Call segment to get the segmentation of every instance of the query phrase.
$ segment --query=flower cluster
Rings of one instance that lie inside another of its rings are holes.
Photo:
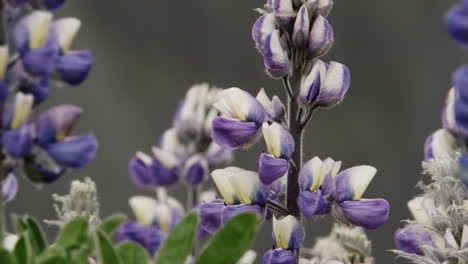
[[[6,0],[1,6],[2,20],[0,21],[2,30],[0,41],[0,109],[1,123],[0,136],[1,152],[0,156],[2,189],[6,201],[13,199],[18,186],[13,171],[26,175],[33,183],[51,183],[55,181],[69,169],[78,169],[85,166],[95,158],[97,147],[97,139],[91,134],[72,136],[71,133],[83,111],[74,105],[61,105],[50,108],[33,119],[32,115],[33,109],[49,97],[52,84],[61,85],[66,84],[74,86],[81,84],[87,77],[93,64],[93,59],[90,51],[84,50],[77,51],[71,50],[73,41],[81,26],[80,20],[73,18],[54,18],[52,11],[59,9],[66,1],[46,0],[39,1],[17,0]]]
[[[137,186],[147,189],[157,189],[158,197],[157,201],[151,197],[137,196],[130,199],[130,204],[137,218],[137,222],[125,222],[118,231],[118,238],[123,241],[132,241],[140,244],[146,248],[150,254],[154,255],[170,230],[181,218],[186,211],[205,206],[204,201],[208,203],[216,199],[216,195],[211,192],[200,192],[203,184],[209,179],[210,171],[220,166],[229,164],[233,158],[233,151],[222,148],[210,138],[212,122],[218,115],[218,111],[213,105],[219,98],[221,89],[204,84],[199,84],[191,87],[186,94],[184,99],[179,105],[174,116],[173,126],[164,132],[157,145],[153,147],[151,156],[139,151],[129,162],[129,174],[131,179]],[[188,203],[185,209],[175,198],[167,196],[165,188],[172,186],[181,181],[187,184],[188,190]],[[212,232],[208,232],[200,227],[200,237]],[[208,230],[213,230],[211,226]]]
[[[467,149],[468,129],[468,95],[468,66],[462,66],[453,74],[453,87],[449,90],[446,100],[446,104],[442,112],[442,128],[430,135],[426,140],[424,148],[424,158],[423,167],[431,180],[426,184],[420,184],[423,193],[407,203],[408,207],[413,216],[413,220],[408,220],[405,225],[395,232],[396,254],[410,260],[414,263],[464,263],[468,261],[468,157]],[[449,11],[446,18],[448,31],[454,39],[464,46],[468,45],[468,26],[465,22],[468,18],[468,5],[467,1],[462,1]]]

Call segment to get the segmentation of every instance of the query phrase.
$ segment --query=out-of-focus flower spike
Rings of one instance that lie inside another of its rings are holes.
[[[451,229],[449,228],[448,227],[445,231],[444,236],[445,241],[448,246],[453,248],[454,249],[459,249],[459,246],[457,241]]]
[[[410,227],[404,227],[398,229],[395,233],[394,237],[394,241],[397,249],[410,254],[424,255],[424,251],[421,249],[424,244],[428,245],[432,245],[432,237],[429,233],[423,232],[419,230],[416,230]]]
[[[445,129],[439,129],[428,137],[425,142],[424,149],[424,159],[427,160],[440,158],[447,157],[454,157],[456,152],[457,144],[456,139]]]
[[[281,219],[273,218],[273,226],[274,238],[277,248],[292,250],[300,247],[304,240],[305,236],[305,231],[303,226],[299,220],[295,216],[289,215]]]
[[[76,106],[70,105],[60,105],[51,108],[45,112],[40,115],[36,120],[34,124],[35,130],[35,134],[39,144],[45,144],[49,142],[58,141],[62,141],[69,136],[82,114],[82,109]]]
[[[271,77],[276,78],[280,78],[284,77],[288,75],[290,71],[290,65],[287,48],[287,45],[283,38],[280,35],[280,30],[275,30],[270,34],[268,35],[265,42],[264,53],[264,63],[267,70]]]
[[[296,258],[294,252],[289,250],[279,249],[271,249],[266,252],[263,256],[263,264],[295,264],[296,262]]]
[[[232,185],[230,178],[231,177],[242,170],[236,167],[227,167],[229,168],[214,170],[212,173],[212,178],[218,190],[222,196],[225,201],[230,204],[235,204],[239,203],[239,198],[236,193],[236,191]]]
[[[334,0],[318,0],[318,9],[322,16],[327,17],[330,13],[332,9],[334,4]]]
[[[217,144],[213,141],[208,148],[205,153],[205,156],[208,162],[208,164],[212,167],[219,167],[231,163],[234,158],[234,153],[231,151],[227,149],[222,148]]]
[[[164,151],[156,147],[153,147],[152,150],[154,157],[164,166],[168,168],[172,168],[176,167],[178,163],[176,157],[170,153],[166,151]]]
[[[3,180],[2,185],[2,196],[3,202],[9,202],[13,200],[15,198],[18,191],[18,182],[16,176],[12,173],[8,173],[7,177]]]
[[[317,60],[314,65],[309,74],[303,78],[300,85],[300,89],[297,100],[298,100],[298,103],[305,107],[309,107],[314,104],[320,92],[322,82],[326,75],[326,66],[324,62]]]
[[[52,13],[45,11],[34,11],[28,15],[27,15],[20,20],[15,26],[13,32],[12,38],[16,48],[22,54],[32,49],[36,49],[42,46],[46,43],[48,39],[49,29],[53,17]]]
[[[302,191],[299,196],[297,202],[302,214],[309,218],[316,215],[323,215],[329,213],[331,210],[331,203],[323,196],[321,191],[319,190],[313,192],[307,191]]]
[[[119,228],[116,233],[117,237],[119,241],[128,241],[136,243],[142,246],[148,251],[151,256],[154,256],[156,252],[162,244],[166,237],[167,233],[161,231],[154,227],[149,226],[133,222],[124,222]]]
[[[65,18],[57,19],[52,25],[52,29],[59,44],[63,53],[65,54],[69,51],[75,37],[79,30],[81,26],[81,22],[78,18]]]
[[[336,62],[330,62],[326,76],[321,85],[320,92],[317,99],[317,105],[324,107],[331,107],[337,104],[342,101],[350,86],[350,81],[351,81],[349,69],[344,65],[340,63]]]
[[[339,173],[336,177],[336,188],[335,197],[337,201],[354,200],[358,200],[361,198],[371,181],[374,177],[377,171],[375,167],[364,165],[358,166],[347,169]]]
[[[262,153],[259,158],[258,163],[258,170],[259,178],[262,183],[266,185],[270,185],[271,184],[283,176],[287,173],[289,168],[289,164],[288,160],[281,158],[277,158],[271,154]]]
[[[268,123],[264,123],[262,126],[263,135],[267,146],[268,152],[275,157],[284,159],[289,160],[295,149],[294,140],[292,136],[287,129],[286,129],[281,125],[275,122],[270,125]]]
[[[363,227],[369,229],[375,229],[386,223],[388,220],[390,207],[388,202],[383,199],[362,199],[357,201],[344,201],[339,203],[339,207],[344,217],[351,223],[355,225]]]
[[[45,147],[50,156],[54,158],[57,162],[71,168],[76,169],[81,168],[85,166],[95,159],[98,145],[97,141],[94,135],[90,134],[86,134],[81,136],[71,137],[66,138],[64,141],[48,144]]]
[[[294,18],[296,15],[293,6],[292,0],[272,0],[272,8],[279,26],[280,26],[287,31],[292,31],[294,24]]]
[[[308,37],[308,43],[307,50],[310,57],[319,57],[326,54],[330,49],[334,42],[334,35],[333,28],[325,17],[319,14],[315,19],[312,24],[312,29],[311,27],[310,33]]]
[[[29,153],[32,149],[33,145],[33,139],[30,127],[26,124],[22,124],[19,128],[12,130],[8,130],[3,133],[1,138],[1,142],[4,148],[8,154],[14,158],[20,158],[24,156]]]
[[[309,36],[310,28],[310,18],[307,5],[305,4],[303,5],[302,5],[298,12],[295,22],[292,36],[292,40],[295,46],[299,48],[301,48],[307,45]]]
[[[186,161],[183,173],[187,182],[195,185],[200,184],[207,180],[209,176],[209,170],[208,163],[203,154],[196,154],[191,157]]]
[[[42,0],[42,2],[47,9],[53,11],[57,10],[58,9],[64,4],[66,0]]]
[[[467,248],[468,246],[468,225],[466,224],[464,224],[463,227],[462,235],[461,237],[460,244],[460,248],[463,249]]]
[[[256,44],[257,49],[262,53],[263,53],[266,39],[267,36],[277,28],[276,19],[274,14],[270,13],[271,14],[265,14],[258,18],[253,27],[252,32],[252,37]]]
[[[436,210],[434,200],[427,197],[421,196],[419,196],[414,198],[407,203],[408,208],[412,215],[415,220],[421,223],[425,223],[428,222],[431,216],[431,212],[435,212]]]
[[[446,19],[447,29],[451,36],[462,45],[468,45],[468,8],[464,4],[460,4],[451,8],[446,15]]]
[[[81,84],[88,76],[93,64],[93,58],[91,52],[87,50],[81,51],[73,51],[69,52],[62,56],[58,59],[56,65],[56,69],[61,78],[67,83],[75,86]]]

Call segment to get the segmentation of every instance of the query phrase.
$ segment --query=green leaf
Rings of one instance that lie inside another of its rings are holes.
[[[103,231],[97,230],[94,237],[98,252],[99,258],[99,263],[102,264],[117,264],[121,263],[121,262],[117,254],[110,241],[107,237]]]
[[[15,225],[15,228],[18,234],[22,233],[22,232],[27,230],[28,229],[28,225],[27,224],[22,217],[18,215],[14,215],[13,217]]]
[[[85,218],[81,217],[77,217],[66,225],[62,229],[58,237],[56,244],[65,248],[76,246],[86,242],[88,234],[88,222]]]
[[[155,263],[160,263],[183,264],[185,263],[193,248],[198,224],[198,212],[194,212],[184,217],[174,228],[173,228],[161,247],[157,255]]]
[[[67,258],[67,253],[65,249],[58,246],[54,246],[56,247],[51,247],[45,250],[42,254],[38,256],[35,263],[40,264],[62,264],[66,262]]]
[[[129,263],[134,264],[148,264],[149,262],[149,257],[147,252],[144,248],[137,244],[133,243],[123,243],[118,246],[117,251],[118,255],[119,255],[122,262],[122,263],[127,264]]]
[[[125,221],[127,217],[124,215],[114,215],[116,216],[112,216],[103,221],[97,228],[97,229],[102,231],[109,236],[113,235],[113,234],[118,227]]]
[[[23,219],[24,223],[28,226],[27,231],[29,235],[30,242],[35,255],[37,255],[44,251],[47,247],[47,241],[46,241],[44,233],[37,221],[33,218],[28,216],[24,216]]]
[[[208,263],[213,264],[236,264],[242,256],[252,245],[255,235],[257,227],[257,215],[250,213],[244,213],[236,216],[226,223],[224,227],[207,242],[207,244],[195,262],[197,264],[204,264]]]
[[[16,243],[13,252],[14,255],[18,264],[28,264],[33,261],[32,260],[32,250],[29,244],[28,243],[27,233],[24,233],[20,235],[20,237]]]
[[[15,257],[7,250],[3,248],[0,248],[0,263],[3,264],[17,264]]]

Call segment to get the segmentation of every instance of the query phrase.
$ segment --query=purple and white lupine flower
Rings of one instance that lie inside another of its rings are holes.
[[[253,27],[252,32],[252,37],[256,44],[257,49],[262,53],[264,52],[264,49],[267,36],[277,29],[277,27],[276,18],[274,14],[270,13],[271,14],[265,14],[258,18]]]
[[[272,78],[282,78],[289,75],[291,66],[290,65],[288,54],[288,49],[286,40],[281,36],[280,30],[275,30],[267,36],[265,41],[264,50],[264,63],[267,71]]]
[[[263,106],[267,111],[270,119],[280,123],[284,120],[284,117],[286,110],[284,105],[281,101],[278,96],[274,95],[270,101],[270,99],[265,91],[266,90],[262,88],[257,95],[256,98]]]
[[[458,145],[455,137],[451,134],[445,129],[439,129],[428,137],[425,142],[424,149],[424,159],[426,160],[433,159],[437,159],[447,157],[455,157],[456,150]]]
[[[212,123],[212,128],[211,135],[214,141],[221,147],[229,149],[236,149],[247,146],[254,142],[258,137],[262,124],[268,120],[268,113],[267,111],[260,102],[248,93],[238,88],[230,88],[222,92],[219,100],[213,106],[220,111],[220,116],[215,118]]]
[[[293,27],[294,23],[294,18],[296,15],[293,5],[291,0],[272,0],[271,3],[271,7],[278,23],[283,29],[287,31],[291,31]]]
[[[258,170],[260,181],[264,184],[269,185],[286,174],[289,168],[289,160],[294,151],[294,141],[288,130],[278,123],[272,123],[270,126],[268,123],[264,123],[262,127],[264,137],[267,147],[268,152],[260,155],[258,162]]]
[[[178,161],[174,155],[168,151],[164,151],[154,146],[153,151],[153,157],[139,151],[130,161],[129,166],[129,174],[133,182],[140,187],[161,187],[174,184],[179,179],[179,170],[180,170]]]
[[[288,250],[293,250],[300,247],[303,242],[305,238],[305,231],[303,226],[299,220],[295,216],[289,215],[281,219],[277,219],[276,217],[273,217],[273,238],[275,243],[275,247]]]
[[[312,24],[309,36],[308,37],[308,44],[307,48],[308,56],[313,57],[318,57],[322,56],[327,53],[331,48],[334,42],[334,35],[333,28],[325,17],[319,14],[315,19]]]

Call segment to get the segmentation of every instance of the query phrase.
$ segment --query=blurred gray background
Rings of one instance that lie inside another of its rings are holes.
[[[132,185],[127,173],[128,159],[138,150],[148,151],[164,130],[170,126],[173,112],[188,87],[194,83],[207,81],[222,87],[236,86],[254,93],[264,86],[269,94],[283,94],[281,82],[269,79],[264,73],[262,59],[255,49],[250,36],[251,27],[258,16],[252,9],[263,5],[264,0],[205,0],[177,1],[163,0],[115,1],[71,0],[58,16],[78,16],[84,23],[74,47],[92,49],[95,57],[95,66],[89,79],[82,87],[53,89],[51,98],[42,108],[62,103],[74,103],[86,109],[77,132],[93,132],[98,136],[100,147],[97,159],[85,169],[66,175],[55,184],[38,189],[21,179],[19,197],[7,207],[9,212],[26,213],[45,219],[54,218],[51,193],[66,194],[71,180],[90,176],[98,183],[102,217],[119,211],[131,215],[127,201],[131,195],[148,194]],[[387,250],[393,248],[393,233],[402,220],[410,216],[405,203],[414,195],[415,185],[420,179],[422,148],[425,137],[440,126],[440,114],[446,92],[450,85],[451,72],[467,58],[462,49],[449,39],[444,27],[443,18],[447,8],[455,1],[400,0],[386,1],[366,0],[338,1],[329,18],[334,27],[336,44],[325,60],[336,60],[347,65],[352,72],[352,86],[344,103],[339,107],[316,114],[306,134],[306,157],[331,157],[344,162],[344,167],[365,164],[376,166],[380,170],[364,196],[371,198],[386,197],[391,205],[391,219],[384,227],[368,233],[373,242],[373,249],[378,263],[402,263]],[[329,221],[309,221],[306,245],[311,245],[317,236],[329,233]],[[253,169],[259,149],[239,152],[235,165]],[[270,225],[266,224],[262,229],[255,245],[260,255],[270,247]],[[183,200],[185,193],[183,187],[177,187],[171,191]]]

